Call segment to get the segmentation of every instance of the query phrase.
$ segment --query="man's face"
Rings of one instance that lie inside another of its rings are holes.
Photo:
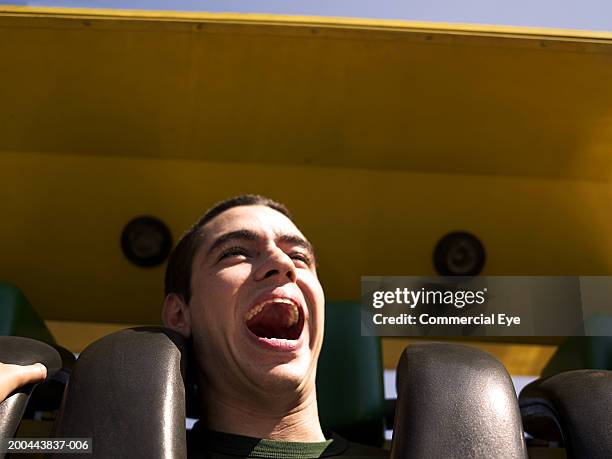
[[[238,206],[221,213],[202,228],[204,239],[194,258],[191,283],[192,295],[189,305],[191,328],[198,363],[210,388],[230,396],[248,391],[253,394],[286,389],[297,390],[314,388],[316,365],[322,342],[324,309],[324,295],[316,273],[314,257],[310,245],[295,225],[284,215],[266,206]]]

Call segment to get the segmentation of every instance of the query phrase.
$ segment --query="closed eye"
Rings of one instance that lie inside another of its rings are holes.
[[[303,263],[307,266],[311,266],[312,262],[311,258],[307,255],[303,253],[299,252],[294,252],[289,254],[289,255],[291,259],[299,261]]]
[[[218,259],[218,262],[230,257],[241,256],[248,257],[249,255],[248,251],[242,247],[236,247],[231,247],[223,251]]]

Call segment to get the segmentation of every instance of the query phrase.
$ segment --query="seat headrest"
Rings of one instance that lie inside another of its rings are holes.
[[[63,405],[56,422],[55,433],[57,437],[93,438],[93,458],[100,457],[162,458],[186,457],[185,406],[185,396],[184,381],[187,363],[186,342],[181,336],[167,329],[148,327],[124,330],[107,336],[90,345],[79,357],[73,369]]]
[[[535,438],[563,443],[570,457],[608,458],[612,449],[612,431],[610,417],[612,410],[612,371],[600,370],[575,370],[565,372],[543,379],[536,380],[525,387],[520,393],[519,402],[525,430]]]
[[[395,459],[421,457],[465,458],[483,457],[492,458],[527,458],[526,450],[518,405],[512,381],[503,365],[490,355],[473,347],[444,343],[419,343],[407,347],[401,357],[397,375],[397,400],[391,458]]]

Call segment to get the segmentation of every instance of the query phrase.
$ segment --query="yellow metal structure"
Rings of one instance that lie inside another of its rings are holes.
[[[309,165],[426,172],[607,180],[612,166],[608,148],[612,140],[611,125],[612,34],[511,28],[473,27],[380,21],[291,18],[267,16],[13,9],[0,15],[2,66],[2,113],[0,117],[2,151],[197,160],[302,166]]]
[[[163,268],[144,269],[131,265],[122,255],[118,241],[123,226],[136,215],[155,215],[168,223],[176,239],[211,203],[245,191],[266,194],[287,204],[317,249],[321,276],[329,300],[358,299],[361,275],[433,275],[432,251],[439,238],[451,230],[468,230],[481,238],[489,255],[484,274],[612,274],[612,193],[612,34],[536,29],[277,16],[42,9],[1,6],[0,19],[0,279],[18,284],[45,319],[136,323],[159,322]]]
[[[553,344],[522,344],[495,342],[464,341],[461,343],[479,348],[493,355],[502,362],[508,371],[514,375],[539,375],[544,367],[558,347]],[[62,321],[48,320],[47,325],[50,331],[63,346],[75,353],[80,353],[91,343],[111,333],[133,326],[134,324]],[[382,344],[383,364],[385,369],[393,369],[397,368],[400,356],[407,345],[418,341],[410,338],[382,338]]]

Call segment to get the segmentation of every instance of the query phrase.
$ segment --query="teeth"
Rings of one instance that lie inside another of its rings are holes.
[[[294,325],[298,322],[299,314],[297,306],[296,307],[293,303],[292,306],[289,310],[289,314],[287,318],[287,327],[290,327]]]
[[[248,321],[262,310],[267,303],[263,303],[254,307],[250,310],[247,313],[245,317],[245,321]]]
[[[290,327],[294,325],[298,322],[299,316],[299,311],[297,305],[292,301],[288,299],[278,298],[276,299],[268,300],[257,305],[252,308],[246,313],[245,317],[245,321],[249,321],[253,317],[262,311],[266,305],[274,303],[281,303],[290,305],[289,311],[289,315],[287,317],[286,327]]]
[[[284,339],[278,338],[265,338],[268,340],[278,342],[282,344],[286,344],[294,342],[295,340]]]

